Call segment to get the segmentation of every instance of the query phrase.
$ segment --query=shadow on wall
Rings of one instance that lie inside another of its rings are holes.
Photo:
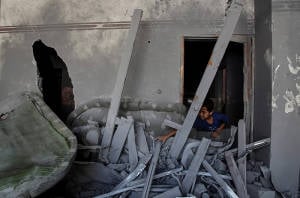
[[[33,42],[44,35],[38,32],[32,33],[13,33],[9,34],[1,35],[1,59],[2,59],[0,75],[0,100],[4,98],[17,92],[28,90],[32,90],[37,91],[37,72],[32,52],[32,47]],[[54,23],[57,21],[61,20],[61,10],[59,6],[54,6],[50,3],[47,3],[43,9],[35,16],[43,19],[44,23]],[[60,33],[59,35],[53,35],[53,37],[57,42],[64,40],[64,38],[67,38],[67,33],[63,34]],[[30,24],[30,18],[24,17],[20,19],[20,24]],[[4,16],[4,20],[6,19]],[[35,21],[34,19],[31,20]]]

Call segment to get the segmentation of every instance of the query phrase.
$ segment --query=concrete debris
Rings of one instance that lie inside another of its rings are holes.
[[[247,158],[246,154],[256,149],[269,145],[270,141],[269,138],[245,145],[245,149],[243,153],[238,153],[238,148],[231,148],[235,139],[235,134],[239,131],[234,126],[228,129],[229,139],[222,141],[210,141],[205,147],[201,148],[201,139],[188,139],[178,159],[173,158],[170,154],[170,150],[174,140],[172,137],[158,147],[155,147],[156,137],[162,133],[167,132],[168,127],[156,131],[153,127],[163,123],[167,126],[172,122],[167,122],[166,119],[175,123],[182,123],[175,119],[179,116],[175,113],[175,118],[170,111],[165,116],[161,116],[164,112],[149,111],[123,113],[127,118],[121,116],[117,118],[111,147],[109,148],[108,159],[102,156],[102,147],[99,145],[103,136],[103,129],[105,125],[102,122],[103,118],[93,118],[93,116],[103,115],[104,110],[96,110],[103,107],[92,107],[92,111],[88,108],[81,112],[79,118],[88,119],[83,121],[73,120],[73,130],[80,142],[77,159],[86,162],[87,164],[80,162],[76,163],[77,170],[71,172],[70,175],[72,179],[68,183],[69,195],[73,197],[111,197],[117,195],[121,197],[185,197],[236,197],[237,190],[233,182],[238,174],[231,175],[224,157],[224,152],[230,152],[232,156],[231,162],[238,163],[239,157]],[[270,181],[270,173],[268,169],[263,163],[249,160],[246,165],[247,170],[246,175],[246,181],[247,191],[249,184],[251,189],[248,193],[248,195],[254,194],[262,196],[275,190]],[[98,136],[89,139],[87,135],[93,131],[97,131]],[[156,149],[156,157],[152,159],[152,155]],[[155,116],[157,120],[154,122],[150,118]],[[77,169],[82,171],[78,172],[82,175],[78,176]],[[142,120],[136,115],[143,116]],[[116,157],[114,152],[112,152],[117,150]],[[100,168],[97,172],[95,167]],[[151,106],[149,102],[147,109]],[[200,157],[204,159],[196,160]]]
[[[158,160],[161,147],[161,142],[157,141],[159,142],[156,142],[155,148],[153,153],[153,157],[149,168],[146,180],[146,184],[145,184],[142,196],[143,198],[147,198],[149,195],[153,178]]]
[[[203,138],[198,148],[195,156],[192,161],[186,174],[183,180],[183,192],[186,193],[190,192],[190,190],[192,186],[196,181],[197,176],[197,172],[199,171],[201,164],[204,159],[205,155],[211,141],[211,140],[204,138]]]
[[[250,184],[255,182],[259,181],[260,173],[253,171],[247,171],[246,174],[246,182]]]
[[[275,198],[276,196],[276,191],[271,189],[264,188],[253,184],[247,184],[247,186],[248,192],[250,197],[265,198]]]
[[[109,158],[110,162],[115,163],[117,162],[120,156],[127,138],[129,131],[132,126],[133,122],[133,119],[131,118],[129,119],[121,118],[121,122],[118,126],[117,130],[115,132],[112,141],[111,146],[109,150]]]
[[[266,179],[270,179],[271,177],[271,173],[269,169],[265,166],[260,166],[261,173],[262,173],[264,178]]]
[[[164,143],[156,142],[152,130],[146,130],[146,124],[131,118],[118,118],[117,121],[118,126],[115,130],[112,143],[110,150],[112,151],[117,149],[119,157],[113,157],[113,152],[108,154],[109,158],[105,159],[99,154],[91,160],[90,158],[84,158],[88,164],[80,163],[76,164],[77,170],[71,172],[73,183],[69,182],[68,186],[73,188],[68,192],[75,197],[109,197],[117,195],[121,197],[182,197],[237,197],[235,186],[233,181],[238,181],[244,183],[235,164],[234,174],[230,176],[230,172],[224,156],[224,152],[229,152],[231,156],[230,163],[237,163],[237,148],[229,150],[234,140],[234,136],[237,131],[235,126],[231,130],[231,137],[225,142],[216,142],[203,138],[202,141],[193,139],[188,139],[181,155],[178,160],[171,157],[170,150],[174,138],[170,138]],[[250,190],[249,195],[254,194],[264,197],[268,194],[272,194],[273,189],[270,180],[270,173],[268,169],[263,163],[249,160],[247,163],[246,181],[248,183],[243,186],[250,186]],[[101,131],[105,126],[90,120],[89,123],[82,126],[77,126],[73,128],[76,134],[85,134],[91,130]],[[90,146],[88,141],[81,141],[82,144],[80,152],[96,153],[96,150],[101,153],[101,148],[99,145]],[[245,146],[247,152],[263,145],[268,145],[269,139],[254,143]],[[208,140],[206,144],[201,146],[201,142]],[[79,178],[77,171],[82,174]],[[137,154],[132,156],[132,151]],[[77,138],[84,136],[77,135]],[[239,175],[239,179],[235,178]],[[74,184],[74,179],[77,180]]]
[[[172,198],[182,196],[182,194],[179,187],[177,187],[179,186],[175,187],[169,190],[165,191],[165,192],[158,195],[153,198]]]
[[[228,173],[228,166],[221,160],[220,159],[216,159],[212,165],[213,168],[220,174],[224,174]]]
[[[131,171],[133,171],[136,166],[137,166],[138,162],[138,155],[137,151],[135,138],[134,125],[130,128],[130,130],[128,135],[127,144],[129,156],[130,170]]]
[[[243,178],[241,172],[243,173],[243,171],[239,170],[231,152],[225,152],[225,158],[227,162],[229,170],[232,176],[233,181],[235,186],[236,187],[238,196],[242,198],[246,198],[248,197],[247,194],[246,184],[243,180]],[[246,178],[246,173],[245,176]],[[246,169],[246,166],[245,167]]]
[[[203,194],[207,194],[208,190],[207,192],[207,189],[204,184],[200,183],[198,183],[197,185],[196,183],[193,194],[197,197],[202,197],[205,196],[203,197],[207,196]]]
[[[86,126],[74,127],[72,130],[77,138],[79,143],[83,144],[84,145],[98,145],[99,141],[100,136],[101,138],[101,133],[100,128],[94,125],[84,125]]]
[[[141,161],[137,167],[136,167],[134,171],[129,174],[123,181],[114,188],[114,190],[119,189],[125,186],[131,181],[132,181],[139,176],[146,167],[146,165],[149,161],[151,159],[152,155],[151,154],[147,156],[143,159]]]

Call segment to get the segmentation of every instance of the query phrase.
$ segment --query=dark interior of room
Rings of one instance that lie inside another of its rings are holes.
[[[243,67],[244,63],[243,52],[243,44],[235,42],[230,42],[225,54],[222,60],[217,73],[207,95],[207,97],[212,99],[215,104],[215,111],[227,114],[230,118],[231,124],[237,125],[239,119],[243,118],[244,109],[243,96],[243,83],[244,79],[243,74]],[[187,38],[184,42],[184,91],[183,102],[188,108],[190,104],[189,100],[193,99],[195,93],[202,77],[216,41],[216,39],[203,39]]]

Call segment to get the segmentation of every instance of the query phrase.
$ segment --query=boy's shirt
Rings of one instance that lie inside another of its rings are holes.
[[[193,128],[197,129],[198,130],[210,131],[212,132],[216,130],[222,123],[228,124],[229,121],[228,116],[225,115],[220,113],[215,112],[214,111],[212,115],[213,117],[213,122],[214,123],[210,124],[206,122],[208,121],[202,120],[198,115],[194,123]]]

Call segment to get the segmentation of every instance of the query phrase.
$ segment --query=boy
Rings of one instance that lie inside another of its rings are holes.
[[[212,100],[208,99],[206,99],[203,104],[195,121],[193,127],[199,131],[200,130],[208,131],[212,132],[211,136],[214,138],[218,137],[221,133],[222,131],[225,127],[229,120],[227,116],[223,114],[219,113],[213,111],[214,105]]]
[[[203,104],[195,121],[193,127],[194,128],[198,131],[200,130],[213,132],[211,134],[212,139],[213,138],[217,138],[225,127],[229,120],[227,116],[223,114],[219,113],[213,111],[214,105],[212,100],[208,99],[206,99]],[[160,141],[164,142],[170,137],[176,134],[176,133],[175,129],[169,133],[165,135],[157,137]]]

